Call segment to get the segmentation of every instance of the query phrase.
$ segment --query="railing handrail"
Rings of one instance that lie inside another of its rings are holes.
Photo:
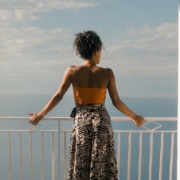
[[[144,117],[146,121],[177,121],[178,119],[178,117]],[[57,121],[61,120],[59,121],[66,120],[73,120],[73,118],[67,117],[46,117],[42,119],[45,120],[53,120]],[[29,117],[0,117],[0,121],[3,120],[28,120],[31,118]],[[111,117],[109,118],[113,121],[132,121],[132,119],[128,117]]]

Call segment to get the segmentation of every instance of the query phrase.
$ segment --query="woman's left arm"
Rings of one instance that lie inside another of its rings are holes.
[[[32,116],[29,121],[31,123],[34,125],[37,125],[40,120],[42,120],[45,115],[49,112],[59,103],[70,86],[72,81],[71,82],[72,78],[71,78],[72,73],[72,69],[70,66],[66,71],[65,73],[61,84],[57,91],[52,97],[45,107],[38,113],[28,114],[31,116]]]

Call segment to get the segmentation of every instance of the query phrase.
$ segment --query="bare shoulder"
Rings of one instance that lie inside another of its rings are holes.
[[[70,70],[74,70],[77,66],[73,65],[70,66],[66,69]]]
[[[76,75],[78,72],[78,74],[82,72],[83,66],[78,66],[72,65],[68,67],[66,71],[66,73],[72,76]]]
[[[79,70],[83,68],[83,66],[78,66],[72,65],[67,68],[72,71],[72,70],[75,71]]]
[[[108,68],[104,68],[105,70],[105,76],[107,79],[108,80],[108,84],[115,81],[115,77],[112,69]]]
[[[67,77],[69,76],[73,76],[72,75],[75,69],[75,66],[69,66],[66,70],[64,75]]]
[[[66,71],[69,72],[69,73],[74,71],[78,69],[77,67],[79,66],[72,65],[68,67]]]
[[[106,72],[109,77],[113,77],[114,75],[113,70],[109,68],[104,68]]]
[[[107,72],[108,73],[113,73],[112,69],[108,68],[104,68]]]

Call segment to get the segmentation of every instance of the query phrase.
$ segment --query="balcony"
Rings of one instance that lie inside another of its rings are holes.
[[[57,180],[66,180],[67,178],[68,155],[69,141],[73,119],[67,117],[55,118],[48,117],[41,121],[39,126],[35,127],[28,123],[29,118],[25,117],[0,117],[0,180]],[[147,117],[145,118],[147,122],[141,128],[136,128],[129,118],[120,117],[122,118],[111,117],[113,125],[116,153],[119,172],[119,180],[176,180],[177,176],[177,117]]]

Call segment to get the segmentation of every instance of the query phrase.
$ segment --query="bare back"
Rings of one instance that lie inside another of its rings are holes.
[[[98,66],[94,65],[84,65],[80,66],[71,66],[67,69],[65,73],[61,84],[56,93],[57,96],[61,99],[62,99],[66,91],[67,91],[71,84],[72,84],[73,87],[86,88],[107,88],[108,91],[113,103],[115,103],[118,101],[120,101],[116,88],[115,82],[115,78],[113,73],[111,69],[107,68],[102,68]]]
[[[83,66],[71,66],[72,69],[71,74],[72,75],[71,78],[73,87],[79,87],[96,88],[107,88],[107,87],[109,80],[108,69],[103,68],[96,66],[89,67],[85,66],[81,65]]]

